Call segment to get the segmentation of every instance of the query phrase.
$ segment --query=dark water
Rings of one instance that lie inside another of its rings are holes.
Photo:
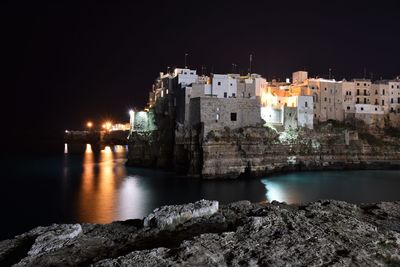
[[[306,202],[324,198],[338,199],[358,203],[400,199],[400,171],[360,171],[298,173],[275,176],[263,179],[216,181],[179,177],[170,172],[125,167],[125,147],[117,146],[95,153],[89,148],[80,155],[60,153],[48,156],[42,155],[7,157],[1,160],[2,171],[0,192],[1,216],[0,240],[28,230],[39,225],[48,225],[52,223],[66,223],[81,222],[104,223],[131,218],[140,218],[162,205],[192,202],[202,198],[219,200],[222,204],[244,199],[254,202],[277,200],[292,203]]]

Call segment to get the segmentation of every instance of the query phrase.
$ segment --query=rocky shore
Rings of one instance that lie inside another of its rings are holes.
[[[221,205],[216,201],[202,200],[192,204],[161,207],[143,219],[128,220],[104,225],[94,224],[67,224],[36,228],[13,239],[0,241],[0,266],[190,266],[400,266],[400,202],[384,202],[375,204],[355,205],[339,201],[327,200],[301,205],[289,205],[282,203],[251,203],[247,201],[238,202],[227,205]]]

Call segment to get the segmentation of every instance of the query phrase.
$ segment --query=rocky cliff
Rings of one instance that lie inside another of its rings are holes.
[[[215,201],[202,200],[191,204],[175,206],[167,206],[157,209],[143,220],[137,219],[103,225],[89,224],[73,224],[38,227],[13,239],[0,241],[0,266],[90,266],[285,266],[400,266],[400,202],[384,202],[376,204],[354,205],[344,202],[325,200],[303,205],[287,205],[283,203],[257,204],[243,201],[221,206]]]
[[[156,131],[145,133],[135,133],[136,137],[131,141],[128,154],[128,164],[139,166],[159,166],[158,161],[168,161],[164,165],[174,169],[178,172],[194,176],[199,176],[205,178],[237,178],[241,176],[261,176],[275,172],[309,170],[336,169],[355,169],[400,168],[400,138],[377,133],[352,130],[328,124],[313,130],[306,129],[278,132],[272,128],[259,126],[234,129],[227,128],[206,132],[200,127],[196,129],[177,126],[174,134],[165,139],[166,134],[161,135]]]

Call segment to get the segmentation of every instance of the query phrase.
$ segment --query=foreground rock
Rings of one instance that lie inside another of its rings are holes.
[[[163,207],[156,210],[143,220],[131,220],[104,225],[83,224],[65,225],[54,225],[47,227],[39,227],[13,239],[0,242],[0,267],[15,264],[17,266],[137,266],[311,266],[400,266],[400,202],[387,202],[357,206],[344,202],[326,200],[299,206],[287,205],[282,203],[256,204],[244,201],[218,207],[218,202],[202,200],[193,204]]]

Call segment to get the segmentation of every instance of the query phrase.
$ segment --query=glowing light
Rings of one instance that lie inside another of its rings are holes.
[[[93,123],[89,121],[90,122],[86,122],[88,123],[86,124],[88,128],[92,128],[93,124]]]
[[[102,151],[101,149],[101,152],[109,154],[112,153],[111,147],[110,146],[106,146]]]
[[[129,115],[132,116],[134,115],[134,111],[132,109],[129,111]]]
[[[64,153],[67,154],[68,154],[68,145],[66,142],[64,145]]]
[[[110,130],[112,126],[112,122],[110,121],[106,121],[103,125],[102,123],[102,128],[108,130]]]
[[[91,144],[86,144],[86,148],[85,153],[89,154],[87,153],[93,153],[92,149]]]

